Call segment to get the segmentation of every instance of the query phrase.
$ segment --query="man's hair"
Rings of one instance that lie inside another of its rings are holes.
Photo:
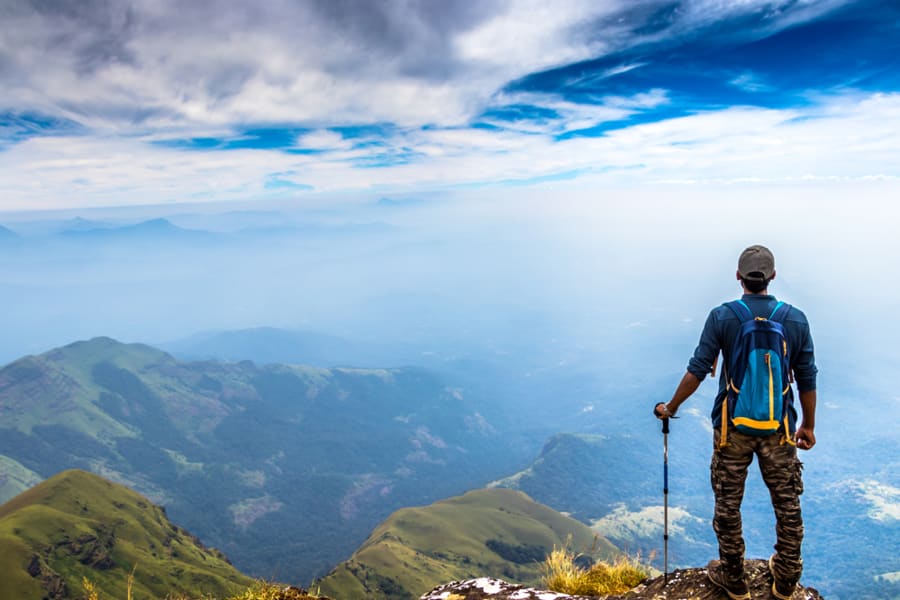
[[[749,292],[754,294],[759,293],[766,289],[772,278],[743,278],[742,276],[741,281]]]

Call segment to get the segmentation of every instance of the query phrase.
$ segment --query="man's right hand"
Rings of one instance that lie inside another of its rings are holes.
[[[674,413],[670,412],[666,403],[661,402],[656,405],[654,409],[654,413],[658,419],[663,420],[675,416]]]

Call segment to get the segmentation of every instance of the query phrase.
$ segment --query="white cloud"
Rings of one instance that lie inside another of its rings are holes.
[[[245,150],[197,153],[149,145],[139,140],[111,138],[53,137],[29,139],[8,150],[0,167],[0,194],[4,199],[4,208],[39,209],[69,206],[110,206],[120,204],[162,204],[181,201],[228,200],[245,199],[264,192],[265,177],[271,173],[290,171],[308,159],[279,153]]]
[[[621,540],[627,540],[653,537],[662,534],[663,528],[664,506],[646,506],[637,511],[629,511],[624,504],[619,504],[610,514],[592,522],[591,527],[603,536],[612,537]],[[669,507],[668,512],[670,535],[676,535],[691,543],[700,543],[695,539],[686,534],[686,527],[692,525],[703,525],[706,521],[692,515],[685,509],[678,507]]]
[[[754,93],[767,93],[774,92],[775,88],[768,84],[757,75],[749,72],[745,72],[729,81],[729,84],[742,90]]]
[[[519,119],[511,119],[508,114],[501,118],[484,118],[485,122],[493,124],[502,129],[527,133],[542,133],[552,135],[594,127],[607,122],[624,120],[635,113],[637,109],[651,108],[667,101],[665,92],[661,90],[654,90],[648,93],[640,93],[629,98],[623,97],[600,98],[594,103],[578,103],[564,100],[552,94],[529,93],[501,94],[495,98],[492,108],[499,109],[510,109],[522,106],[540,109],[540,116],[525,114]],[[547,116],[547,111],[551,111],[554,116]]]
[[[296,146],[300,148],[320,150],[346,150],[351,148],[353,143],[347,140],[339,133],[326,130],[320,130],[299,136],[296,142]]]
[[[587,36],[571,37],[565,42],[566,35],[573,27],[597,18],[614,14],[622,5],[618,2],[599,3],[582,0],[569,0],[547,3],[540,0],[526,0],[509,4],[506,12],[499,14],[457,37],[454,46],[463,60],[481,65],[490,65],[501,72],[501,78],[508,79],[516,73],[528,73],[589,58],[602,51],[604,43],[596,38],[593,42]]]
[[[700,424],[709,434],[713,434],[713,428],[708,413],[703,413],[698,407],[691,407],[683,410],[683,412],[695,418]]]
[[[884,573],[873,577],[874,581],[881,581],[892,584],[900,584],[900,571],[895,572]]]
[[[323,151],[315,155],[291,155],[275,150],[188,151],[148,143],[160,137],[68,136],[32,138],[8,148],[0,165],[0,188],[6,208],[88,205],[253,198],[265,193],[264,183],[269,174],[291,171],[296,181],[322,191],[415,190],[552,178],[560,174],[577,173],[583,186],[638,186],[653,182],[682,182],[750,188],[772,184],[809,185],[824,182],[896,186],[900,161],[900,94],[836,97],[811,111],[732,108],[616,130],[601,137],[577,137],[558,141],[546,134],[466,128],[394,129],[385,135],[382,146],[352,149],[337,133],[319,130],[299,140]],[[392,166],[358,169],[356,161],[369,157],[390,161],[383,153],[402,151],[407,158]]]
[[[843,486],[852,490],[858,494],[860,498],[869,504],[868,516],[873,520],[881,522],[893,522],[900,521],[900,489],[874,480],[852,480],[844,483]]]

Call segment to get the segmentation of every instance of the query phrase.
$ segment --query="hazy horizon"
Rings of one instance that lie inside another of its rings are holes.
[[[162,344],[202,332],[267,327],[312,331],[365,340],[440,346],[449,341],[484,345],[491,336],[504,335],[538,343],[551,332],[565,346],[603,348],[602,339],[629,334],[632,344],[652,344],[653,332],[679,329],[685,362],[709,308],[741,293],[734,274],[738,252],[751,243],[767,243],[776,254],[778,275],[770,291],[807,311],[824,361],[832,344],[843,354],[849,339],[869,339],[869,344],[853,352],[888,366],[898,359],[889,342],[896,333],[896,322],[868,318],[891,309],[893,281],[882,279],[900,245],[879,209],[883,206],[877,183],[851,206],[819,200],[814,190],[775,190],[794,195],[776,216],[765,216],[764,226],[743,217],[768,190],[679,189],[616,191],[622,200],[588,198],[570,183],[483,200],[488,194],[393,203],[377,198],[317,213],[255,206],[253,213],[172,211],[168,206],[142,209],[132,216],[96,210],[78,213],[93,223],[67,223],[70,213],[4,221],[21,236],[4,250],[2,264],[6,300],[19,299],[2,312],[7,336],[0,357],[6,360],[80,339],[104,335],[128,341]],[[128,226],[163,217],[182,230],[102,236],[103,229]]]

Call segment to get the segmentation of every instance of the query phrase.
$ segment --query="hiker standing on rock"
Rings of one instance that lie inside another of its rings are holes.
[[[714,450],[711,462],[711,481],[715,499],[713,526],[718,539],[720,560],[711,562],[708,572],[709,580],[735,600],[751,598],[744,577],[744,545],[740,510],[748,468],[755,454],[765,484],[769,490],[776,518],[776,552],[769,558],[773,595],[782,600],[790,598],[796,588],[802,572],[801,548],[803,529],[800,502],[803,486],[797,448],[808,450],[815,446],[816,374],[813,343],[804,313],[768,294],[768,285],[776,276],[773,254],[765,246],[753,245],[741,252],[736,273],[744,292],[741,299],[714,308],[707,319],[697,347],[670,402],[657,404],[655,412],[660,419],[674,417],[682,403],[696,391],[707,374],[714,374],[719,351],[725,359],[712,412],[714,431]],[[803,416],[798,427],[791,383],[796,382]]]

